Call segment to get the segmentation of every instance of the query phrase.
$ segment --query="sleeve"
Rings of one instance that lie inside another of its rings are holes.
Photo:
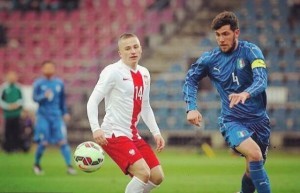
[[[66,101],[65,89],[64,84],[65,83],[61,82],[62,92],[61,90],[60,101],[60,108],[63,116],[64,115],[68,113]]]
[[[115,81],[113,72],[110,68],[106,67],[101,73],[98,81],[93,91],[88,100],[87,105],[87,114],[91,129],[94,132],[100,128],[98,117],[98,106],[99,104],[103,99],[111,90],[114,86],[115,85]]]
[[[1,84],[0,93],[0,104],[1,108],[5,110],[9,110],[9,105],[5,100],[4,91],[6,86],[5,82],[2,86]]]
[[[202,56],[194,63],[191,66],[187,73],[183,87],[183,91],[184,101],[185,101],[187,105],[186,110],[188,111],[197,109],[197,94],[199,81],[206,76],[207,76],[208,72],[208,68],[207,67],[204,63],[203,56]]]
[[[38,103],[42,102],[42,101],[47,99],[45,96],[44,92],[41,92],[40,88],[39,90],[39,81],[35,81],[37,82],[34,82],[33,87],[33,100]]]
[[[22,89],[20,85],[18,85],[19,93],[19,98],[16,102],[18,105],[22,107],[24,105],[24,101],[23,96]]]
[[[251,64],[251,67],[253,75],[253,83],[244,91],[249,93],[251,97],[256,96],[264,91],[267,87],[267,73],[265,61],[264,62],[264,57],[261,51],[256,45],[252,45],[250,48],[250,50],[248,53],[248,58]]]
[[[150,104],[150,100],[149,96],[150,92],[150,82],[151,82],[150,78],[150,74],[148,71],[148,78],[149,76],[148,84],[149,84],[146,88],[144,92],[144,96],[143,98],[141,114],[143,120],[149,129],[153,136],[156,135],[161,134],[160,131],[160,130],[155,119],[155,117],[152,109]]]

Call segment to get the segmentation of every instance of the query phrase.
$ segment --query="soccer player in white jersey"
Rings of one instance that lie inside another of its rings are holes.
[[[140,115],[150,130],[156,142],[156,150],[159,152],[165,147],[165,142],[161,134],[149,102],[150,80],[150,75],[148,70],[138,64],[142,53],[142,48],[139,40],[136,34],[126,33],[121,35],[118,41],[118,52],[121,59],[119,61],[104,68],[96,85],[87,103],[87,112],[89,121],[93,134],[93,138],[116,163],[126,175],[129,174],[132,178],[126,188],[125,193],[147,193],[160,184],[163,180],[164,176],[162,168],[155,154],[151,148],[141,137],[138,132],[137,125]],[[105,98],[105,108],[106,114],[100,127],[98,117],[98,105]]]

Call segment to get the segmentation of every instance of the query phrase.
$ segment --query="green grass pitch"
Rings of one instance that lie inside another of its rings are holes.
[[[32,171],[33,157],[33,150],[27,154],[6,154],[0,151],[0,192],[41,193],[106,193],[119,193],[124,192],[125,186],[130,181],[129,177],[123,175],[117,166],[106,156],[104,165],[99,171],[92,173],[85,173],[78,170],[78,175],[74,176],[67,175],[63,159],[58,149],[52,148],[47,149],[42,161],[42,165],[45,171],[45,176],[35,176]],[[165,180],[159,188],[153,191],[153,193],[234,193],[238,191],[240,186],[240,181],[244,168],[244,159],[238,156],[233,156],[227,151],[217,151],[215,158],[209,158],[199,152],[195,149],[171,148],[167,147],[164,152],[158,154],[165,172]],[[270,177],[273,193],[300,193],[300,153],[294,153],[282,152],[270,150],[268,160],[266,166]]]

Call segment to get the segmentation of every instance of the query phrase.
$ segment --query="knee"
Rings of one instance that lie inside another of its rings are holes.
[[[261,153],[260,149],[256,149],[252,151],[248,154],[248,157],[249,161],[259,161],[263,159],[262,153]]]
[[[133,175],[137,177],[141,180],[145,182],[145,183],[149,181],[150,177],[150,169],[146,167],[143,167],[141,168],[135,172],[134,173]]]
[[[150,180],[153,184],[158,185],[159,185],[163,182],[164,178],[164,174],[163,173],[159,173],[161,174],[155,176],[154,178],[150,177],[151,180]]]
[[[153,184],[158,185],[160,185],[164,179],[164,173],[161,167],[162,166],[158,166],[156,167],[151,169],[150,180]]]
[[[45,147],[47,147],[49,143],[46,141],[42,141],[40,144]]]

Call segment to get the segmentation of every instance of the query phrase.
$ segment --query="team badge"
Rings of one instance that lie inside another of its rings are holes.
[[[145,85],[149,85],[149,77],[146,75],[143,76],[144,82]]]
[[[248,135],[248,131],[244,130],[242,131],[238,131],[237,134],[239,138],[242,138]]]
[[[135,150],[134,149],[130,149],[129,152],[129,154],[133,156],[134,154],[135,156]]]
[[[61,92],[61,88],[62,89],[60,85],[57,85],[56,88],[56,90],[58,93]]]
[[[237,68],[239,69],[243,69],[245,67],[245,63],[243,59],[241,58],[240,57],[237,61]]]

